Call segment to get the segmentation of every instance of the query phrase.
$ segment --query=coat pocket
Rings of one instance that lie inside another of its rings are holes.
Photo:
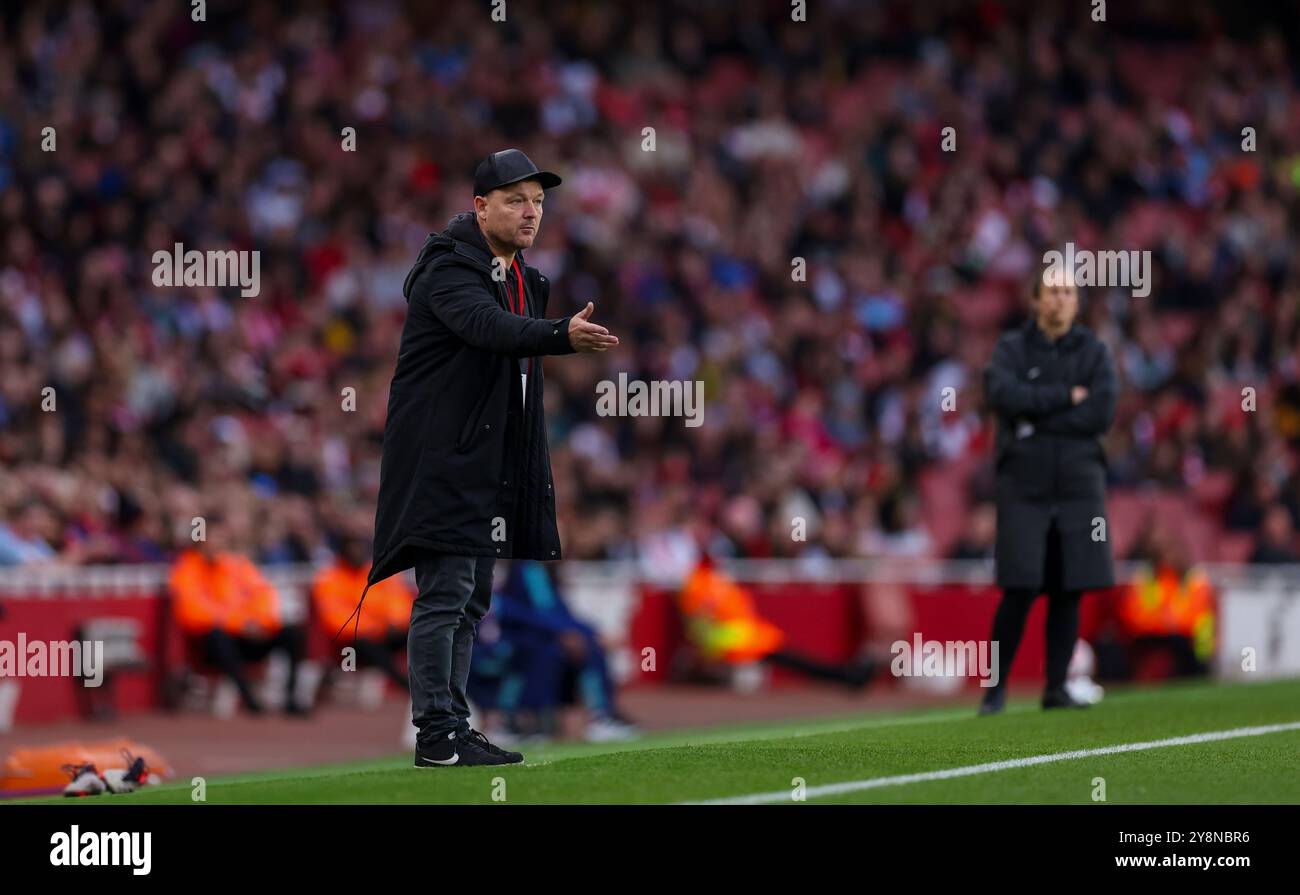
[[[491,401],[492,393],[490,389],[485,391],[470,411],[460,431],[456,446],[458,452],[466,452],[474,442],[483,425],[482,421],[486,410]]]

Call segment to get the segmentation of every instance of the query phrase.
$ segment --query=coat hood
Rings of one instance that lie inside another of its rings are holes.
[[[466,211],[453,216],[444,230],[439,233],[430,233],[404,282],[403,294],[409,304],[413,284],[427,268],[450,253],[472,266],[491,275],[493,255],[477,223],[474,211]],[[516,252],[516,258],[522,268],[525,264],[523,250]]]

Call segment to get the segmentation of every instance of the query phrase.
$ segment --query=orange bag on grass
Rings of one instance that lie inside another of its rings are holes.
[[[127,763],[122,751],[144,758],[149,774],[161,779],[168,779],[174,775],[174,770],[156,750],[126,738],[87,743],[72,741],[33,747],[17,747],[7,756],[0,770],[0,798],[54,794],[61,792],[69,782],[69,775],[62,767],[67,764],[93,763],[100,772],[113,768],[124,767]]]

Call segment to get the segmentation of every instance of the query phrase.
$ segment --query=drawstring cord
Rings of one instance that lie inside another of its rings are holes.
[[[362,605],[372,583],[368,582],[365,587],[355,610],[345,621],[343,625],[330,641],[332,646],[346,628],[347,623],[355,617],[353,643],[356,643]]]

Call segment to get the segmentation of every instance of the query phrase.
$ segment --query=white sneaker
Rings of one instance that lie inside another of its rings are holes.
[[[769,669],[759,662],[749,662],[732,666],[730,670],[730,683],[733,690],[743,693],[755,693],[765,688],[770,678]]]
[[[1067,681],[1065,685],[1066,692],[1077,701],[1089,704],[1098,704],[1104,696],[1104,688],[1085,675],[1081,675]]]
[[[221,720],[230,720],[235,714],[239,705],[239,692],[235,684],[223,677],[216,683],[211,702],[211,712],[214,717]]]
[[[124,768],[106,769],[103,781],[109,791],[116,794],[135,792],[139,787],[139,783],[128,778],[128,770]]]
[[[107,788],[106,784],[93,764],[83,764],[79,765],[64,765],[64,770],[72,777],[71,782],[62,790],[65,796],[76,797],[102,794]]]
[[[134,792],[149,779],[149,771],[143,758],[131,755],[128,750],[122,750],[122,754],[126,762],[126,767],[106,769],[102,775],[103,781],[110,793],[117,794],[122,794]]]
[[[624,741],[633,739],[640,734],[638,729],[633,725],[605,717],[600,717],[589,722],[584,735],[585,741],[594,743]]]

